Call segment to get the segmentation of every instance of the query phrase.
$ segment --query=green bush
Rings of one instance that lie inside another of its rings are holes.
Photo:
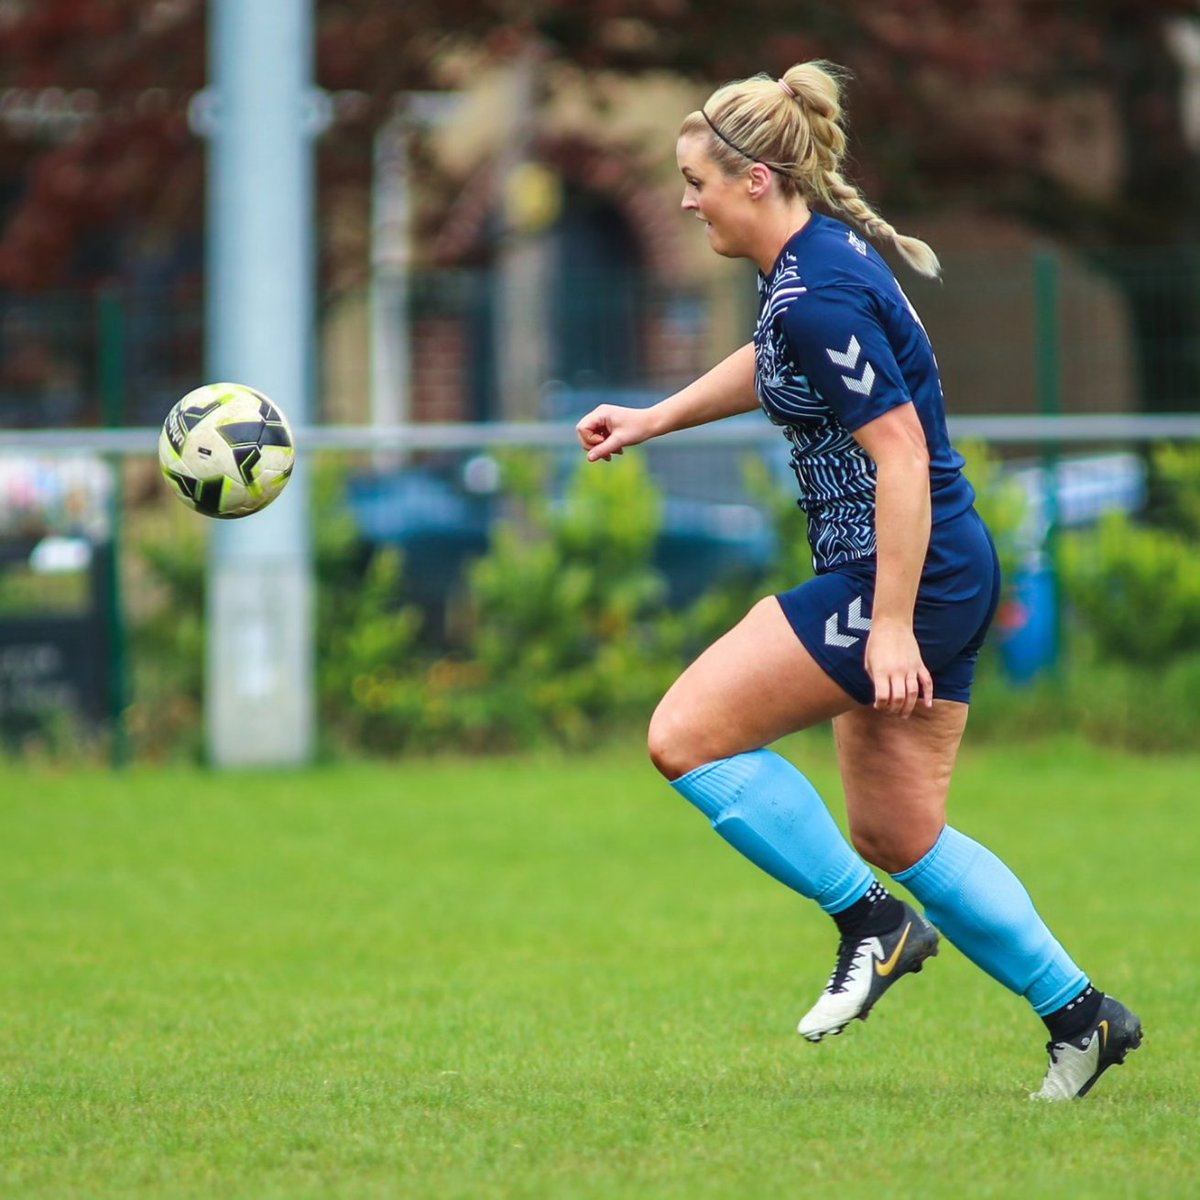
[[[1200,563],[1195,546],[1174,532],[1138,524],[1122,513],[1105,516],[1095,531],[1063,541],[1064,584],[1071,604],[1095,637],[1102,658],[1154,667],[1176,656],[1200,650]]]
[[[1154,450],[1151,460],[1153,489],[1159,497],[1157,520],[1192,541],[1200,540],[1200,444],[1191,443],[1186,445],[1161,445]]]
[[[774,521],[780,552],[769,573],[728,580],[680,612],[667,609],[665,584],[652,565],[663,505],[638,454],[599,466],[580,463],[560,498],[554,500],[545,460],[523,454],[504,463],[505,516],[494,526],[491,546],[467,575],[452,646],[436,645],[426,635],[419,610],[404,601],[403,561],[395,549],[367,552],[344,505],[345,465],[322,458],[314,477],[314,551],[317,582],[317,684],[324,749],[385,754],[416,750],[501,751],[547,743],[578,747],[644,725],[655,704],[688,659],[739,620],[757,598],[798,585],[812,574],[809,548],[792,489],[775,483],[759,459],[748,460],[748,488]],[[994,646],[985,650],[971,724],[985,737],[1031,737],[1069,730],[1121,745],[1158,749],[1191,742],[1200,692],[1200,569],[1184,531],[1189,512],[1200,513],[1199,459],[1169,453],[1159,469],[1175,481],[1174,529],[1144,527],[1113,517],[1094,531],[1066,539],[1065,580],[1078,617],[1073,659],[1059,677],[1017,690],[1003,678]],[[139,756],[201,755],[205,523],[167,506],[138,515],[128,525],[135,682],[130,724]],[[968,470],[1011,576],[1025,504],[1019,488],[1001,482],[995,461],[979,447],[968,447]]]
[[[166,496],[135,513],[126,528],[124,577],[130,648],[130,704],[125,716],[132,749],[136,757],[152,759],[176,758],[199,759],[203,750],[202,695],[205,655],[205,627],[206,523]]]
[[[777,557],[767,573],[746,572],[726,578],[720,585],[701,594],[687,610],[680,612],[664,611],[661,617],[667,642],[676,649],[682,659],[690,659],[735,625],[760,598],[796,588],[813,576],[812,554],[807,537],[806,519],[799,508],[794,486],[781,486],[760,456],[748,455],[742,465],[747,494],[752,501],[768,515],[777,547]]]
[[[1107,514],[1095,529],[1064,538],[1062,562],[1065,593],[1076,614],[1094,638],[1100,659],[1156,668],[1178,657],[1200,652],[1200,555],[1196,554],[1200,530],[1200,448],[1161,447],[1152,455],[1153,476],[1164,497],[1156,512],[1157,524],[1136,521],[1122,512]]]
[[[381,662],[362,676],[380,685],[368,694],[379,721],[374,729],[359,723],[360,741],[369,749],[421,748],[506,749],[549,741],[582,746],[604,729],[644,717],[678,668],[653,618],[660,608],[665,586],[650,564],[661,519],[661,502],[637,457],[576,472],[561,503],[550,500],[542,461],[525,457],[508,461],[505,472],[510,513],[494,527],[491,548],[470,570],[466,644],[457,652],[410,663],[409,671]],[[353,715],[365,702],[353,688],[347,701]]]
[[[1000,461],[981,442],[966,442],[959,447],[966,460],[966,472],[976,491],[975,507],[991,531],[996,545],[1003,579],[1010,582],[1015,576],[1023,554],[1019,537],[1027,515],[1027,495],[1018,483],[1002,476]]]
[[[981,655],[979,674],[973,696],[970,721],[971,741],[1033,741],[1068,734],[1081,737],[1095,745],[1141,752],[1163,752],[1194,748],[1200,693],[1200,653],[1193,653],[1156,667],[1096,659],[1086,646],[1074,650],[1067,669],[1017,688],[1003,679],[995,653]]]

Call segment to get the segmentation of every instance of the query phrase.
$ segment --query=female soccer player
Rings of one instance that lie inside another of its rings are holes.
[[[839,211],[867,236],[890,244],[918,273],[935,277],[941,268],[928,244],[897,233],[841,174],[845,149],[839,72],[827,63],[793,65],[779,80],[763,75],[723,86],[683,122],[677,146],[685,210],[703,222],[710,247],[721,256],[748,258],[759,266],[760,313],[752,341],[691,384],[646,410],[602,404],[579,421],[577,432],[591,462],[655,437],[761,407],[789,440],[817,576],[797,588],[763,600],[683,672],[652,715],[648,744],[653,763],[741,855],[833,916],[841,938],[836,963],[823,993],[799,1023],[799,1033],[814,1043],[866,1015],[889,987],[938,952],[938,929],[978,966],[1030,1003],[1049,1029],[1049,1069],[1036,1099],[1079,1097],[1142,1040],[1138,1017],[1090,983],[1043,922],[1017,877],[989,850],[945,822],[948,789],[967,715],[976,657],[998,603],[999,568],[991,537],[973,506],[974,492],[948,439],[939,374],[928,336],[890,269],[856,229],[813,208]],[[807,778],[767,746],[782,736],[832,717],[853,847],[847,843]],[[877,882],[867,862],[888,873],[924,905],[924,917]]]

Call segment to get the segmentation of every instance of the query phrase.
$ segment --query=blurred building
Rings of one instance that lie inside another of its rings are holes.
[[[334,124],[321,143],[322,367],[318,413],[331,422],[367,421],[379,388],[372,371],[372,195],[370,138],[392,93],[408,76],[458,97],[432,120],[395,96],[407,116],[402,390],[407,413],[420,420],[470,420],[539,414],[543,385],[660,391],[691,377],[747,336],[755,303],[752,268],[713,257],[696,227],[681,213],[672,148],[679,121],[709,89],[665,70],[605,71],[533,50],[509,29],[499,49],[476,29],[452,50],[367,79],[378,63],[360,35],[361,11],[329,3],[323,15],[340,29],[341,49],[323,68]],[[862,58],[852,99],[853,171],[895,224],[927,238],[945,259],[945,284],[931,285],[900,272],[936,343],[953,411],[1030,411],[1036,406],[1033,256],[1050,249],[1060,265],[1059,328],[1066,409],[1191,408],[1200,402],[1200,255],[1195,218],[1178,211],[1200,147],[1200,38],[1196,21],[1149,4],[1125,15],[1143,39],[1141,60],[1124,52],[1118,17],[1073,14],[1091,41],[1071,70],[1027,71],[1025,59],[1051,53],[1022,24],[1044,19],[1036,4],[956,17],[950,4],[906,6],[849,5],[847,59]],[[59,56],[26,71],[5,60],[0,81],[0,419],[8,426],[99,422],[97,287],[121,289],[127,374],[123,420],[150,424],[202,372],[203,147],[187,122],[204,73],[202,5],[156,6],[152,16],[108,14],[129,28],[105,43],[108,83],[95,87],[64,22],[84,19],[86,5],[55,10],[58,43],[44,33],[40,6],[26,0],[3,7],[0,48],[62,45]],[[1016,71],[944,65],[906,76],[927,46],[978,55],[993,24]],[[910,135],[926,106],[939,120],[919,168],[888,145],[889,102],[919,98],[897,121]],[[364,3],[376,27],[392,28],[400,10]],[[1150,27],[1170,57],[1145,65]],[[1136,220],[1112,219],[1134,187]],[[70,86],[47,85],[52,69],[74,72]],[[1045,186],[1042,210],[1027,183],[1034,173]],[[971,176],[975,164],[997,194],[988,195]],[[1012,192],[994,167],[1012,162]],[[1160,143],[1135,133],[1166,129]]]
[[[437,126],[411,129],[415,159],[410,286],[411,357],[407,384],[414,419],[447,421],[536,416],[546,381],[586,390],[668,390],[698,374],[750,335],[756,301],[752,266],[717,258],[679,204],[681,189],[672,149],[681,117],[702,102],[707,90],[663,73],[634,78],[587,74],[565,63],[537,64],[537,109],[521,108],[521,67],[493,68],[477,76]],[[887,213],[893,224],[930,240],[944,260],[945,281],[934,285],[899,267],[898,272],[935,341],[953,412],[1035,412],[1037,405],[1034,257],[1050,250],[1059,267],[1064,407],[1071,411],[1125,411],[1139,407],[1137,351],[1127,297],[1109,271],[1015,220],[958,207],[949,212]],[[1041,153],[1046,169],[1080,190],[1111,194],[1121,181],[1121,131],[1102,94],[1083,92],[1056,100]],[[368,294],[351,287],[332,301],[326,325],[325,415],[339,423],[365,420],[370,410]],[[369,211],[362,195],[346,199],[335,219],[360,230],[346,239],[362,248]],[[514,384],[503,360],[515,347],[524,365]],[[996,96],[981,94],[963,119],[979,119]]]

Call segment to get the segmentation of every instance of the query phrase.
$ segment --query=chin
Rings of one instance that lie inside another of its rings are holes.
[[[704,231],[708,239],[708,249],[724,258],[728,256],[724,240],[719,233],[713,233],[712,225]]]
[[[714,233],[711,227],[708,227],[706,231],[710,249],[722,257],[731,258],[737,257],[737,255],[730,247],[727,242],[718,235]]]

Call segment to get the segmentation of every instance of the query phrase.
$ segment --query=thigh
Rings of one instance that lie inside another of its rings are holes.
[[[813,659],[797,637],[774,596],[758,602],[741,622],[706,650],[680,676],[665,695],[652,718],[649,739],[652,759],[668,778],[675,778],[705,763],[763,747],[785,735],[807,727],[854,707],[856,703]]]
[[[968,713],[967,704],[937,699],[931,709],[917,708],[907,720],[869,708],[859,708],[836,717],[834,727],[852,841],[864,858],[892,874],[902,870],[919,860],[932,846],[944,826],[948,792]]]

